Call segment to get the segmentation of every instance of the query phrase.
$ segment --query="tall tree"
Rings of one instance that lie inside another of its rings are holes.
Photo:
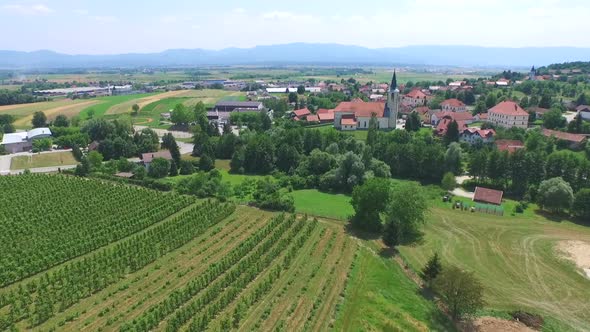
[[[445,134],[444,139],[447,144],[449,144],[453,142],[458,142],[459,140],[459,128],[458,123],[454,120],[448,124],[446,133]]]
[[[442,265],[438,253],[435,252],[428,261],[424,267],[421,271],[420,276],[429,286],[432,281],[436,279],[438,275],[442,272]]]
[[[351,219],[352,225],[360,229],[378,233],[382,227],[382,215],[390,201],[391,191],[389,182],[381,179],[374,178],[367,181],[362,185],[354,187],[351,203],[355,211],[355,215]]]
[[[53,122],[53,126],[60,127],[69,127],[70,124],[68,119],[65,115],[61,114],[57,116]]]
[[[462,149],[459,143],[453,141],[449,146],[445,154],[445,169],[447,172],[451,172],[456,175],[461,174],[462,170]]]
[[[425,221],[427,206],[426,200],[421,190],[420,186],[414,183],[402,184],[394,188],[390,202],[387,208],[383,238],[385,244],[389,246],[394,246],[400,244],[412,243],[420,240],[423,236],[420,227]]]
[[[561,178],[554,178],[541,182],[537,192],[537,201],[540,207],[555,213],[559,213],[571,207],[574,198],[573,191],[570,185]]]
[[[32,123],[33,128],[37,128],[46,127],[47,125],[47,119],[46,114],[40,111],[38,111],[33,114]]]
[[[434,289],[446,305],[453,319],[457,320],[467,315],[473,315],[484,306],[485,302],[483,298],[484,289],[480,281],[472,273],[464,271],[454,266],[443,267],[442,271],[434,281]]]

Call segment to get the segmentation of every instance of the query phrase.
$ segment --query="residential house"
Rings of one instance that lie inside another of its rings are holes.
[[[460,112],[465,112],[466,110],[466,105],[461,101],[455,98],[451,98],[453,99],[448,99],[440,103],[441,108],[443,111]]]
[[[10,133],[4,134],[1,144],[5,147],[6,152],[11,153],[15,153],[28,151],[32,149],[32,144],[34,140],[39,139],[50,137],[52,134],[49,128],[36,128],[26,132],[20,132]]]
[[[318,123],[320,122],[319,117],[318,115],[311,114],[306,117],[306,120],[307,122]]]
[[[478,202],[497,205],[501,205],[503,195],[503,191],[501,191],[480,187],[476,187],[474,195],[473,201]]]
[[[515,127],[527,129],[528,125],[529,114],[516,103],[512,101],[503,101],[498,104],[492,108],[488,110],[489,122],[501,127],[508,128]]]
[[[530,113],[534,113],[536,117],[536,119],[541,119],[545,116],[544,115],[551,111],[549,109],[538,107],[531,107],[527,109]]]
[[[483,144],[492,143],[494,140],[496,132],[492,129],[469,128],[465,128],[460,134],[459,138],[461,142],[465,142],[471,145],[478,143],[485,143]]]
[[[447,115],[447,116],[443,117],[438,123],[435,129],[435,134],[439,136],[445,136],[448,130],[448,126],[454,121],[456,121],[458,125],[458,129],[459,133],[468,128],[467,124],[463,121],[460,120],[458,121]]]
[[[480,114],[476,114],[474,117],[476,121],[487,122],[489,118],[487,113],[479,113]]]
[[[573,149],[578,149],[583,147],[588,138],[586,135],[580,134],[576,134],[558,131],[547,129],[543,129],[542,134],[547,137],[554,137],[559,140],[565,141],[569,143],[569,147]]]
[[[460,112],[440,111],[442,112],[435,113],[431,115],[431,122],[429,122],[433,125],[438,125],[441,120],[446,117],[449,117],[454,120],[458,122],[460,121],[465,123],[466,124],[470,124],[476,121],[474,117],[471,113],[467,112]]]
[[[590,121],[590,106],[586,105],[581,105],[577,107],[576,106],[576,110],[583,120]]]
[[[305,118],[309,115],[311,115],[311,113],[308,108],[304,108],[302,109],[296,110],[292,112],[293,119],[297,121],[298,121]]]
[[[149,169],[149,167],[153,159],[159,158],[163,158],[169,161],[173,159],[169,150],[161,150],[163,151],[144,153],[142,154],[141,159],[146,168]]]
[[[407,94],[403,96],[402,101],[403,102],[414,107],[427,105],[428,99],[428,95],[418,88],[416,88],[412,90]]]

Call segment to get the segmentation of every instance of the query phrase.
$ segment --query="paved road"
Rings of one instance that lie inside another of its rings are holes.
[[[165,134],[170,133],[176,138],[191,138],[192,134],[188,132],[178,131],[172,131],[161,129],[159,129],[151,128],[159,135],[157,136],[161,137]],[[143,129],[148,128],[147,126],[134,126],[135,131],[140,131]]]

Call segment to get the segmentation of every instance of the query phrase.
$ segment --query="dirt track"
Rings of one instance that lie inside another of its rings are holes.
[[[564,253],[566,258],[574,262],[578,267],[584,271],[586,275],[590,278],[590,243],[585,242],[581,241],[563,241],[558,244],[557,248]]]

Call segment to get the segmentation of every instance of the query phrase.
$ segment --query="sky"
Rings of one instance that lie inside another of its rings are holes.
[[[247,1],[227,0],[205,1],[199,0],[0,0],[0,49],[21,51],[50,50],[70,54],[109,54],[158,52],[168,49],[221,49],[231,47],[249,47],[297,42],[346,44],[373,48],[396,47],[412,45],[465,45],[506,47],[549,46],[567,46],[590,47],[590,30],[587,21],[590,16],[590,4],[588,0],[376,0],[366,1],[332,0],[298,1],[252,0]]]

